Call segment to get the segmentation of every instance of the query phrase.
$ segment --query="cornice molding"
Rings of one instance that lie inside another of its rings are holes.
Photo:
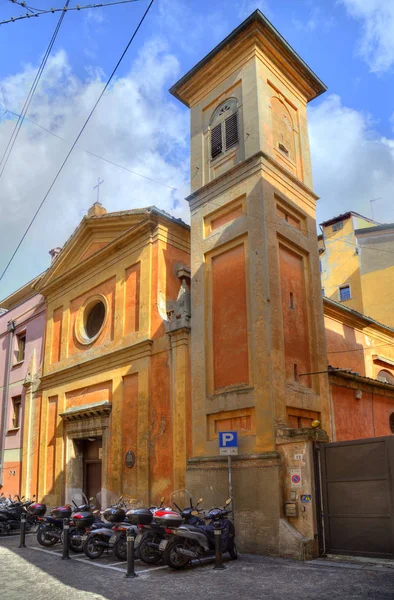
[[[132,346],[118,349],[95,358],[86,360],[62,369],[42,375],[41,380],[40,389],[42,390],[51,388],[55,386],[63,385],[68,382],[97,374],[100,372],[108,371],[131,362],[148,357],[152,356],[152,350],[153,340],[148,339]]]

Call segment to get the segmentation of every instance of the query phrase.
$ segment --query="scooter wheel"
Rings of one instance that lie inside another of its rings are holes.
[[[82,536],[77,534],[77,530],[75,529],[70,529],[69,534],[69,546],[70,550],[76,553],[83,553]]]
[[[140,560],[141,560],[147,564],[156,564],[161,560],[162,556],[160,552],[151,548],[149,544],[154,539],[150,536],[146,536],[148,537],[143,538],[140,543],[138,547],[139,556]]]
[[[178,553],[178,549],[184,547],[184,539],[179,539],[179,538],[170,541],[167,545],[163,555],[164,561],[170,568],[178,570],[183,569],[189,564],[190,558],[182,554]]]
[[[238,558],[238,554],[237,549],[235,543],[234,543],[231,549],[228,550],[230,556],[232,560],[237,560]]]
[[[85,543],[83,549],[85,553],[86,556],[91,559],[95,559],[99,558],[102,554],[104,550],[104,546],[98,544],[98,540],[93,535],[92,537],[88,537],[88,538]]]
[[[122,561],[126,561],[127,559],[127,543],[126,536],[120,535],[122,536],[119,536],[115,543],[113,547],[113,550],[114,554],[118,560]]]
[[[37,535],[37,540],[39,544],[46,547],[55,545],[59,540],[59,539],[60,538],[51,536],[49,532],[44,528],[42,528],[38,530]]]

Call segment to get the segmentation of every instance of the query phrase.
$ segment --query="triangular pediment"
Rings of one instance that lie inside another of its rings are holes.
[[[63,279],[63,277],[75,272],[78,266],[87,266],[99,256],[104,256],[105,250],[110,248],[126,235],[130,233],[140,225],[149,221],[150,217],[150,209],[146,208],[107,214],[97,217],[85,217],[53,261],[50,267],[37,286],[37,291],[45,290],[50,285]]]

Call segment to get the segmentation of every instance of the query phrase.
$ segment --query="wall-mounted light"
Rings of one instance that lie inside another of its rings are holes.
[[[360,400],[362,397],[362,390],[357,389],[356,391],[355,389],[355,398],[356,400]]]

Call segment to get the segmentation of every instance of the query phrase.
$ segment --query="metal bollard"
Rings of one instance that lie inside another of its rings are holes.
[[[63,522],[63,550],[62,559],[70,559],[69,552],[69,519],[64,519]]]
[[[21,519],[20,539],[20,543],[18,547],[19,548],[26,548],[25,542],[26,524],[26,516],[22,516]]]
[[[221,570],[226,569],[225,565],[224,565],[222,560],[221,539],[222,531],[219,524],[215,522],[214,526],[215,542],[215,563],[214,570]]]
[[[137,573],[135,573],[134,566],[134,532],[130,530],[127,533],[127,571],[125,576],[126,578],[133,577],[138,577]]]

